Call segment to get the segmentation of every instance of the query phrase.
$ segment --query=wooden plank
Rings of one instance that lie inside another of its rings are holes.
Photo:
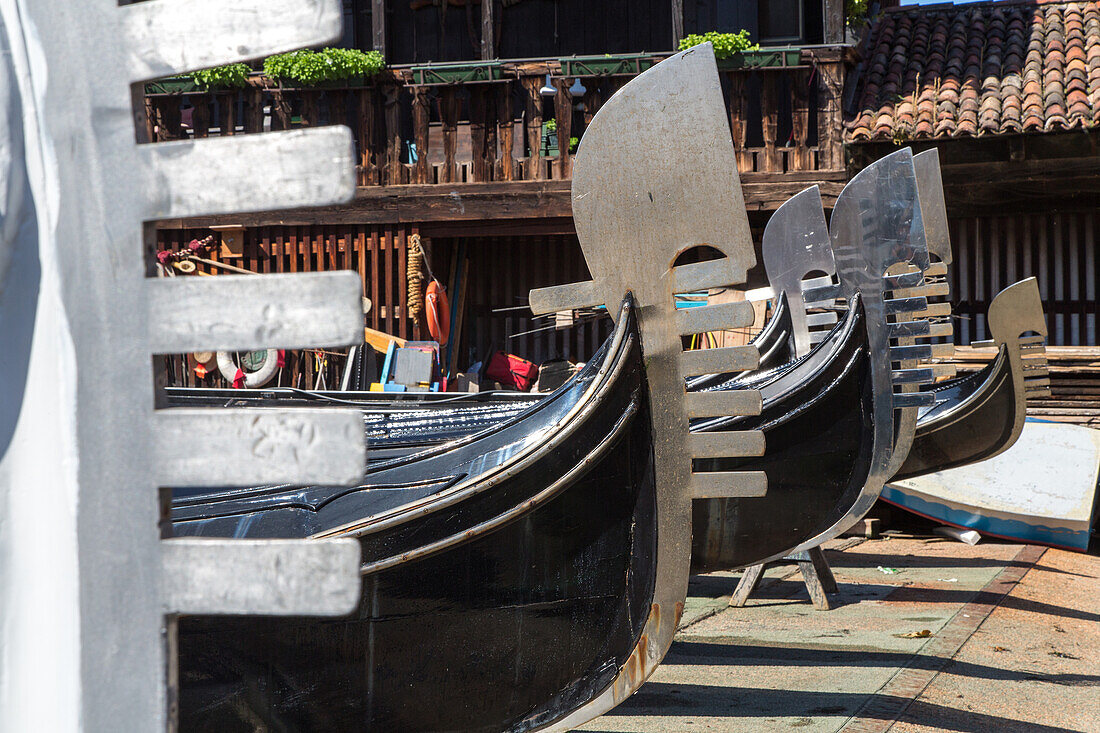
[[[386,39],[387,35],[385,11],[385,0],[371,0],[371,4],[372,48],[382,54],[384,59],[386,56]]]
[[[457,144],[457,126],[458,106],[454,87],[443,87],[440,93],[440,115],[442,123],[442,132],[444,156],[443,173],[440,177],[440,183],[453,183],[457,181],[457,168],[456,164]]]
[[[384,114],[386,138],[385,180],[387,185],[398,185],[404,183],[402,179],[402,165],[401,161],[402,141],[400,126],[400,109],[398,105],[401,88],[394,84],[387,84],[382,87],[384,102]]]
[[[356,90],[355,95],[357,107],[357,123],[356,130],[358,149],[359,185],[367,185],[373,182],[374,152],[374,90],[370,87]]]
[[[514,122],[512,102],[512,84],[496,84],[497,95],[496,104],[498,135],[500,146],[499,175],[496,179],[504,181],[513,181],[515,176],[514,139]]]
[[[417,156],[413,174],[413,182],[419,184],[431,184],[429,162],[429,144],[430,92],[428,87],[414,87],[412,109],[414,138]]]
[[[816,62],[815,68],[819,83],[818,96],[818,167],[826,169],[835,169],[843,166],[843,135],[841,101],[846,68],[843,62]]]
[[[370,235],[370,278],[371,286],[370,295],[373,306],[371,312],[371,326],[376,330],[382,330],[381,309],[381,272],[382,268],[381,251],[382,242],[381,242],[378,228],[372,228]]]
[[[807,70],[796,70],[791,73],[792,99],[792,136],[794,145],[788,152],[788,163],[787,170],[794,170],[803,171],[812,169],[808,141],[810,108],[809,101],[809,90],[810,76]]]
[[[493,12],[494,0],[481,0],[481,35],[480,44],[481,58],[485,60],[489,60],[493,59],[495,55],[494,48],[494,23]]]
[[[525,219],[551,220],[572,217],[570,180],[477,183],[358,187],[353,202],[320,208],[306,208],[183,219],[162,219],[156,223],[162,229],[204,228],[219,224],[237,224],[242,226],[328,224],[360,224],[462,222]],[[816,182],[820,187],[824,204],[827,208],[832,206],[843,187],[843,182],[835,180],[831,171],[829,176],[816,181],[798,175],[789,181],[775,181],[774,177],[766,174],[743,174],[742,181],[747,210],[752,211],[773,211],[791,196]]]
[[[571,175],[571,155],[569,149],[569,144],[572,128],[572,119],[573,107],[572,96],[569,91],[570,83],[566,78],[558,78],[553,81],[557,91],[555,97],[555,109],[556,131],[559,151],[556,175],[558,179],[569,179]]]
[[[670,0],[672,27],[672,48],[678,48],[681,40],[684,36],[684,5],[683,0]]]
[[[783,172],[782,161],[777,151],[778,123],[778,95],[777,90],[778,74],[774,72],[762,72],[761,77],[761,95],[760,99],[764,145],[765,153],[763,170],[770,172]]]
[[[397,271],[396,276],[398,297],[396,302],[391,303],[392,307],[399,312],[398,323],[398,335],[404,339],[408,338],[408,327],[407,308],[408,296],[407,265],[407,250],[408,246],[407,233],[405,227],[399,227],[396,232],[395,244],[397,251]]]
[[[486,182],[491,181],[491,166],[489,162],[490,154],[488,148],[487,90],[485,84],[471,85],[470,92],[469,111],[472,159],[471,164],[471,169],[474,182]],[[494,116],[492,122],[495,126],[496,121]]]
[[[542,100],[540,91],[543,80],[543,76],[528,76],[522,78],[525,106],[527,151],[524,163],[524,179],[529,180],[542,180],[545,176],[545,169],[541,152],[542,128],[543,124],[542,113]]]

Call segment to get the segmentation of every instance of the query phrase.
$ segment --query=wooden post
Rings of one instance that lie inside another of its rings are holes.
[[[157,116],[154,102],[152,97],[145,94],[143,98],[144,114],[145,142],[152,142],[157,140],[156,127],[157,121]]]
[[[738,168],[741,173],[754,171],[752,154],[745,149],[747,134],[746,95],[745,91],[746,83],[746,75],[742,72],[737,71],[729,73],[730,85],[729,113],[732,139],[734,145]]]
[[[524,165],[524,180],[542,180],[545,176],[545,168],[542,155],[542,101],[540,91],[542,84],[543,76],[527,76],[522,79],[524,91],[526,136],[528,152]]]
[[[808,146],[809,106],[808,87],[809,75],[807,71],[799,69],[794,71],[791,77],[792,91],[792,134],[794,147],[788,151],[788,169],[793,170],[811,170],[810,158]]]
[[[684,36],[684,13],[683,0],[671,0],[672,40],[672,48],[677,49],[681,40]]]
[[[499,174],[496,179],[507,181],[514,180],[515,169],[514,146],[514,123],[512,97],[512,82],[497,84],[497,97],[496,102],[498,133],[500,143]]]
[[[209,132],[210,113],[209,106],[209,96],[205,94],[199,95],[192,95],[192,103],[193,107],[192,118],[192,129],[196,138],[204,138],[208,136]]]
[[[470,86],[470,101],[469,111],[472,157],[471,172],[474,182],[486,182],[492,179],[488,163],[488,129],[486,109],[486,103],[487,91],[484,84],[475,84]]]
[[[586,126],[590,123],[602,104],[602,96],[600,88],[600,80],[597,78],[590,78],[585,85],[586,91],[583,98],[584,108],[583,118]]]
[[[220,135],[225,136],[234,134],[236,111],[236,92],[226,92],[217,95],[218,109],[218,125],[220,129]]]
[[[286,97],[281,88],[273,89],[272,100],[272,130],[283,130],[290,129],[291,123],[291,108],[289,100]]]
[[[819,82],[818,143],[818,169],[829,170],[840,170],[843,166],[841,105],[844,77],[844,66],[842,61],[817,62],[817,74]]]
[[[494,58],[494,29],[493,8],[494,0],[481,0],[481,58],[484,60],[490,60]]]
[[[444,169],[441,178],[441,183],[453,183],[457,181],[456,155],[457,151],[457,126],[458,106],[454,87],[447,86],[442,89],[440,97],[440,116],[442,123],[442,130],[444,157]]]
[[[159,142],[178,139],[182,136],[181,123],[180,101],[178,96],[153,97],[153,104],[154,124],[156,128],[156,135],[154,139]]]
[[[430,116],[429,112],[430,96],[429,88],[422,86],[418,86],[413,89],[413,104],[412,108],[414,136],[417,156],[413,174],[413,182],[422,184],[433,183],[428,162],[429,146],[429,132]]]
[[[357,108],[357,124],[355,129],[359,151],[359,185],[373,185],[377,183],[374,173],[374,138],[375,132],[374,87],[366,87],[358,90],[356,94]]]
[[[571,128],[573,105],[571,92],[569,92],[570,84],[567,78],[558,78],[554,80],[557,91],[555,98],[555,108],[556,130],[558,142],[559,158],[557,173],[559,179],[569,179],[571,175],[571,157],[569,149],[569,141],[571,134]]]
[[[371,0],[372,11],[371,15],[372,23],[372,44],[373,50],[379,51],[385,59],[386,55],[386,29],[385,6],[384,0]]]
[[[245,93],[245,108],[244,127],[246,133],[257,133],[263,131],[263,89],[257,86],[252,86],[247,89]]]
[[[823,40],[825,44],[842,44],[845,40],[845,4],[843,0],[823,0],[824,26],[824,36]]]
[[[388,83],[383,87],[386,137],[386,158],[385,179],[386,185],[399,185],[403,183],[402,176],[402,164],[400,159],[402,144],[400,132],[398,102],[401,89],[394,83]]]
[[[498,132],[497,128],[498,118],[496,109],[497,85],[484,85],[483,101],[485,133],[485,145],[484,152],[486,176],[486,180],[492,180],[496,170],[498,155]]]
[[[764,170],[768,172],[782,172],[782,163],[777,149],[778,125],[778,113],[777,74],[773,72],[762,72],[761,107],[765,153],[764,160]]]

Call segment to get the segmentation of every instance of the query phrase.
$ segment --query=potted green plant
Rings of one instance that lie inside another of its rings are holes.
[[[729,69],[740,68],[745,65],[743,55],[747,51],[757,51],[760,45],[751,43],[748,30],[742,30],[736,33],[721,33],[712,31],[701,34],[691,34],[680,40],[679,50],[686,50],[700,44],[707,42],[712,44],[719,69]]]

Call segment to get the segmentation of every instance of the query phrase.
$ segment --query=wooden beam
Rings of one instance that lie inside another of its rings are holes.
[[[681,40],[684,36],[684,11],[683,0],[671,0],[672,37],[672,48],[677,49]]]
[[[479,222],[497,220],[571,218],[571,181],[567,180],[533,181],[359,187],[354,201],[342,205],[216,217],[203,217],[159,221],[157,227],[163,229],[200,228],[229,223],[247,227],[266,226],[310,226],[322,224],[358,224],[457,222]],[[820,186],[823,201],[827,209],[831,207],[844,184],[843,171],[818,171],[799,174],[743,174],[741,178],[747,209],[751,211],[772,211],[794,194],[815,183]]]
[[[494,58],[494,27],[493,10],[494,0],[481,0],[481,12],[482,16],[481,29],[481,58],[485,60],[490,60]]]
[[[828,45],[844,43],[845,30],[845,5],[844,0],[822,0],[823,4],[824,26],[824,37],[823,42]]]
[[[385,6],[384,0],[372,0],[372,44],[373,50],[379,51],[385,59],[386,56],[386,29]]]

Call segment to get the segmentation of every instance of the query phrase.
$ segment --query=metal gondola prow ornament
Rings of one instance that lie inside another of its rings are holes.
[[[819,271],[831,281],[836,274],[836,266],[819,188],[815,184],[793,196],[776,209],[766,224],[762,240],[762,255],[768,280],[777,297],[784,293],[790,311],[791,329],[795,357],[804,357],[812,348],[811,319],[806,309],[825,303],[834,303],[838,293],[837,288],[822,284],[812,291],[814,300],[807,302],[805,290],[808,284],[805,279],[810,272]],[[837,321],[835,313],[829,313],[821,324],[815,321],[815,325],[831,325]]]
[[[177,614],[348,614],[359,603],[359,546],[354,540],[296,541],[161,538],[162,507],[158,487],[285,481],[351,482],[361,475],[367,453],[357,411],[274,411],[262,417],[239,410],[156,410],[152,355],[210,349],[349,345],[363,340],[359,279],[353,273],[318,273],[288,277],[147,278],[150,223],[159,219],[344,202],[355,193],[351,134],[342,128],[139,145],[141,109],[134,110],[133,84],[326,42],[340,36],[341,12],[335,0],[240,0],[230,9],[217,0],[166,0],[127,4],[104,0],[81,3],[78,22],[57,22],[74,14],[67,0],[0,3],[0,118],[23,122],[0,132],[0,181],[16,182],[0,203],[1,260],[12,266],[0,298],[0,327],[8,357],[0,367],[8,397],[0,411],[0,662],[0,730],[166,731],[177,699],[171,662]],[[204,436],[202,456],[194,456],[194,435]]]
[[[650,614],[634,653],[619,670],[613,682],[594,700],[548,727],[566,731],[614,707],[647,680],[669,648],[683,608],[690,569],[691,503],[693,498],[762,496],[767,488],[763,472],[695,472],[693,460],[761,455],[765,449],[761,431],[689,434],[691,418],[757,414],[762,406],[758,390],[686,393],[684,380],[697,375],[757,368],[760,353],[751,345],[684,351],[683,336],[751,325],[755,315],[749,303],[728,303],[676,310],[674,294],[740,284],[756,261],[712,47],[706,43],[675,55],[632,80],[603,105],[587,129],[575,161],[572,188],[573,213],[578,235],[593,281],[534,290],[529,300],[535,314],[600,305],[613,309],[627,291],[634,297],[642,340],[653,425],[658,524],[655,589]],[[676,266],[676,259],[699,246],[712,248],[722,255],[717,259]]]
[[[1050,397],[1050,383],[1045,348],[1048,329],[1036,277],[1031,277],[1016,283],[1004,289],[994,298],[989,307],[987,320],[993,343],[1006,347],[1015,382],[1024,385],[1024,398]],[[1019,415],[1018,435],[1022,427],[1024,412],[1021,408]]]
[[[926,320],[929,310],[927,293],[934,291],[924,279],[931,266],[922,216],[922,204],[911,150],[903,149],[880,159],[860,172],[847,184],[837,200],[830,221],[830,234],[838,268],[850,274],[841,278],[840,291],[847,296],[860,292],[868,319],[888,326],[868,332],[872,351],[889,354],[889,360],[874,361],[872,376],[876,389],[892,395],[892,400],[876,401],[876,441],[889,440],[886,464],[877,467],[868,482],[879,488],[867,494],[867,501],[853,508],[854,516],[867,512],[879,490],[904,462],[914,438],[918,406],[932,404],[933,394],[919,392],[919,386],[955,374],[952,366],[930,364],[937,346],[917,340],[951,336],[950,324],[936,324]],[[882,435],[883,427],[893,425],[893,436]]]

